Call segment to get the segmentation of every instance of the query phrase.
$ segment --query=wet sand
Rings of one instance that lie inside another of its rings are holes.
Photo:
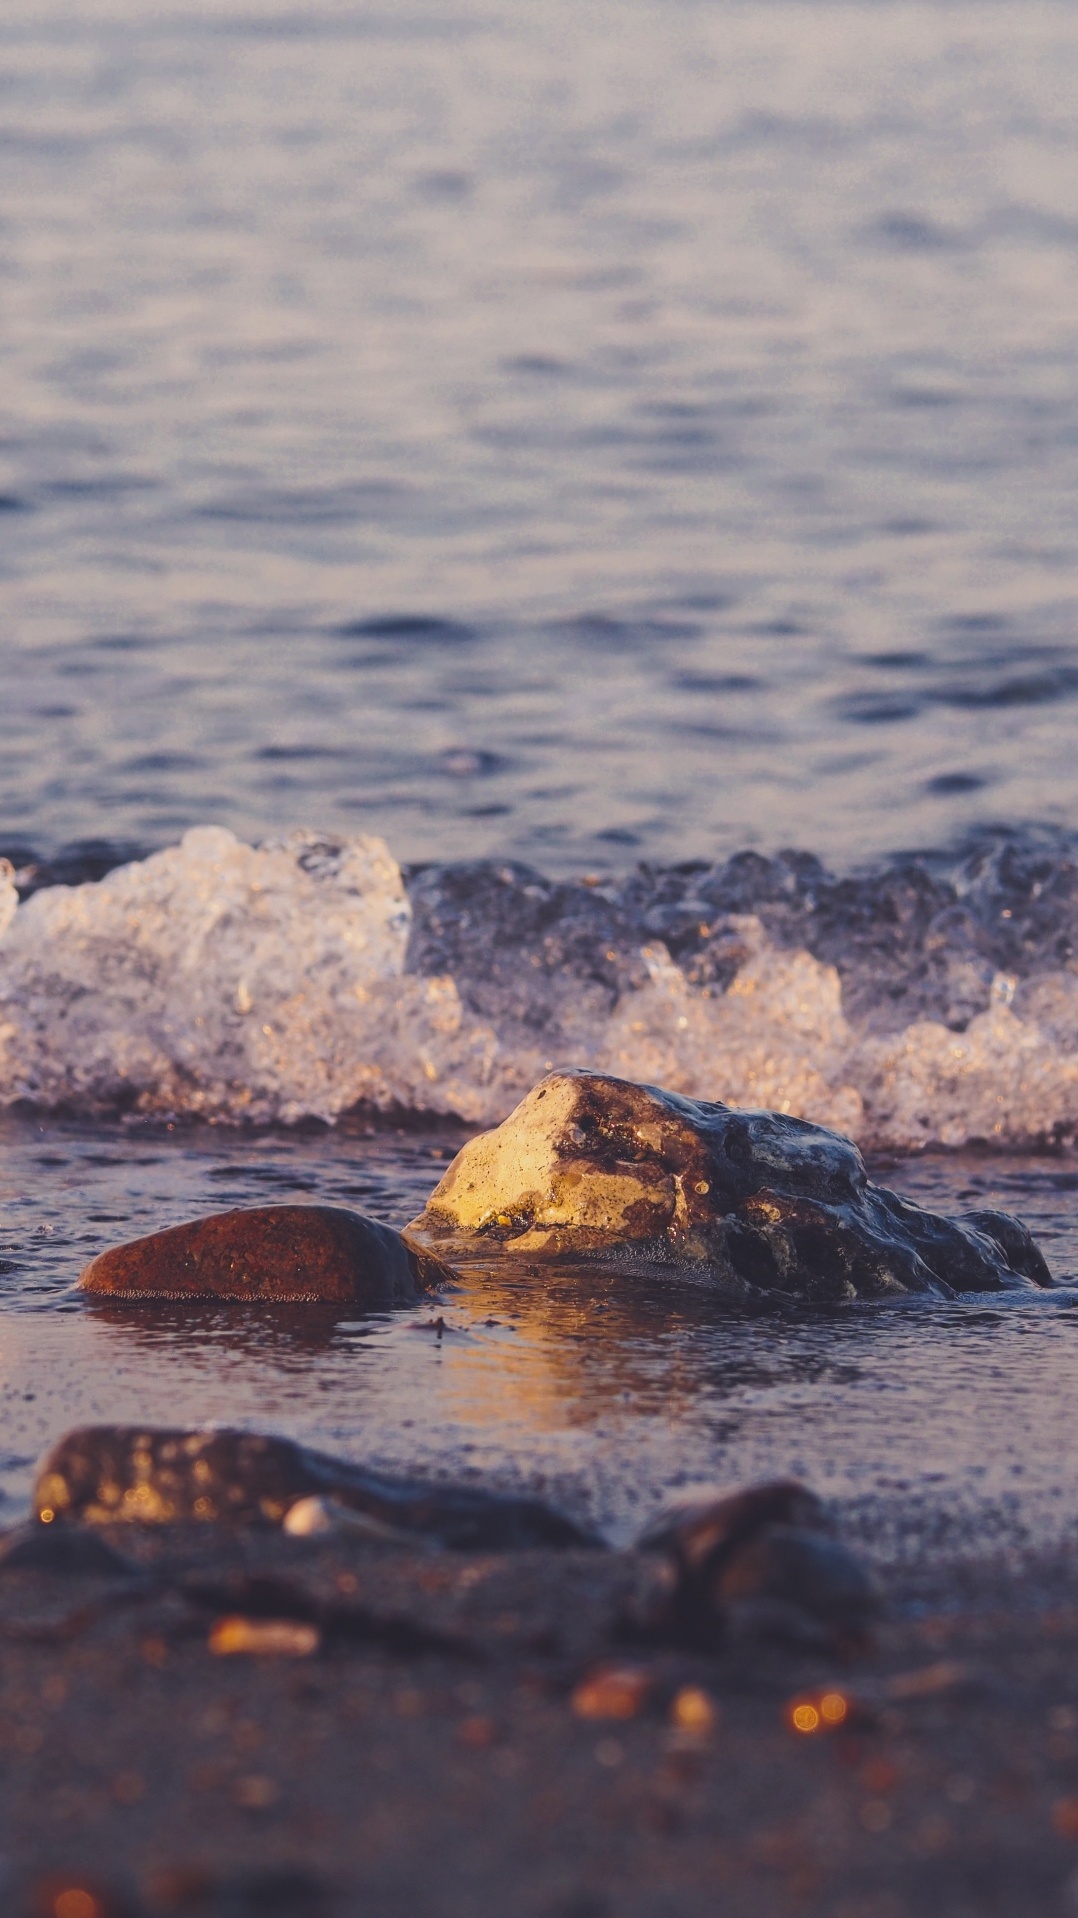
[[[483,1555],[390,1548],[350,1537],[296,1540],[278,1533],[123,1526],[103,1535],[143,1569],[139,1579],[0,1569],[0,1833],[5,1911],[79,1918],[499,1918],[817,1918],[1014,1918],[1078,1912],[1078,1566],[1072,1556],[969,1558],[882,1573],[891,1601],[872,1644],[853,1652],[795,1650],[743,1636],[712,1657],[626,1644],[621,1623],[651,1565],[634,1554],[578,1552]],[[574,1690],[598,1661],[634,1665],[652,1689],[632,1719],[589,1719],[573,1707]],[[281,1617],[302,1655],[215,1653],[223,1617]],[[795,1731],[790,1708],[828,1693],[845,1700],[845,1720],[832,1730]],[[711,1728],[675,1723],[686,1691],[711,1700]],[[57,1905],[74,1888],[97,1902]]]

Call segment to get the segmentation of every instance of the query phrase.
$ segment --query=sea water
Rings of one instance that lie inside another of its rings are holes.
[[[0,23],[0,855],[1,1490],[16,1511],[39,1449],[77,1419],[264,1423],[387,1465],[539,1487],[622,1537],[674,1486],[795,1469],[867,1523],[1041,1538],[1078,1523],[1070,1412],[1072,1297],[724,1317],[696,1290],[474,1279],[435,1309],[367,1320],[92,1308],[69,1294],[80,1265],[106,1243],[226,1204],[317,1194],[403,1223],[469,1128],[496,1121],[549,1064],[586,1064],[709,1097],[794,1111],[857,1136],[889,1183],[942,1209],[1002,1203],[1033,1225],[1060,1280],[1075,1275],[1071,1144],[1078,1126],[1078,872],[1074,771],[1077,403],[1074,34],[1070,8],[876,0],[631,0],[288,5],[285,0],[11,0]]]

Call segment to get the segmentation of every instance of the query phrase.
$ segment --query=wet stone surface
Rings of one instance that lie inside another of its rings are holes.
[[[236,1209],[166,1229],[100,1253],[81,1273],[79,1289],[94,1296],[127,1300],[152,1299],[208,1299],[379,1306],[407,1301],[453,1276],[434,1257],[407,1246],[395,1230],[343,1207],[279,1205]]]
[[[540,1082],[502,1125],[465,1145],[406,1234],[410,1243],[430,1248],[448,1261],[505,1257],[542,1260],[605,1259],[625,1269],[678,1269],[705,1277],[730,1297],[778,1294],[820,1302],[914,1294],[950,1295],[1052,1284],[1045,1260],[1019,1220],[987,1209],[949,1219],[926,1211],[869,1182],[858,1147],[831,1130],[776,1113],[737,1110],[590,1072],[554,1072]]]
[[[280,1523],[294,1503],[320,1494],[392,1527],[459,1548],[499,1549],[535,1546],[586,1546],[599,1543],[570,1520],[538,1500],[458,1486],[394,1480],[279,1437],[244,1432],[155,1430],[137,1427],[105,1426],[78,1429],[64,1436],[42,1462],[31,1503],[38,1518],[49,1524],[79,1520],[101,1524],[129,1521],[168,1524],[189,1520],[242,1525]]]

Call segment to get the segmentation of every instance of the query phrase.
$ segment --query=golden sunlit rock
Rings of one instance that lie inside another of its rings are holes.
[[[551,1072],[500,1126],[466,1144],[405,1234],[410,1244],[454,1262],[603,1260],[623,1272],[677,1270],[696,1274],[735,1298],[770,1292],[823,1301],[920,1293],[938,1294],[1051,1284],[1048,1268],[1025,1228],[1006,1214],[982,1211],[951,1220],[921,1210],[870,1183],[858,1148],[835,1132],[779,1113],[735,1109],[588,1071]]]

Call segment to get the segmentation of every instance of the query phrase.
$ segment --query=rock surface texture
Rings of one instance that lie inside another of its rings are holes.
[[[84,1292],[120,1299],[205,1299],[383,1305],[406,1300],[452,1276],[432,1255],[408,1246],[394,1230],[347,1209],[302,1205],[281,1205],[228,1211],[167,1229],[103,1252],[84,1269],[78,1284]]]
[[[297,1501],[321,1494],[401,1532],[424,1536],[443,1545],[474,1550],[592,1545],[599,1543],[564,1516],[538,1500],[475,1489],[386,1479],[352,1462],[322,1454],[281,1437],[232,1431],[151,1430],[141,1427],[103,1426],[79,1428],[61,1438],[40,1468],[31,1503],[38,1519],[48,1524],[72,1520],[106,1524],[129,1520],[158,1524],[193,1520],[241,1525],[279,1523]]]
[[[774,1294],[822,1302],[917,1293],[941,1296],[1052,1284],[1046,1263],[1026,1229],[1008,1214],[980,1210],[952,1219],[929,1213],[870,1183],[857,1146],[828,1129],[772,1112],[733,1109],[590,1072],[554,1072],[539,1083],[502,1125],[465,1145],[406,1234],[410,1243],[451,1260],[487,1259],[495,1253],[527,1260],[596,1259],[645,1270],[678,1268],[705,1276],[733,1297]]]

